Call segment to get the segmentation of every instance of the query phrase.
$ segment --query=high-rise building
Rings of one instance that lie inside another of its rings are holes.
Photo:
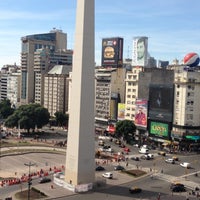
[[[66,113],[68,110],[68,99],[69,77],[69,73],[70,73],[72,69],[71,66],[63,65],[58,65],[54,66],[45,76],[44,81],[44,107],[47,108],[51,116],[55,116],[54,115],[57,111],[59,112]]]
[[[21,38],[22,43],[21,58],[21,69],[22,73],[21,84],[21,104],[26,104],[32,102],[34,102],[35,94],[35,84],[34,63],[34,54],[37,50],[38,49],[49,49],[49,50],[54,52],[58,50],[59,49],[66,49],[67,45],[67,35],[60,30],[55,29],[51,31],[50,32],[50,33],[39,34],[29,35]]]
[[[20,86],[21,74],[20,67],[15,65],[4,65],[1,70],[0,77],[0,100],[7,99],[9,99],[12,105],[16,107],[19,106],[20,94]]]
[[[35,92],[34,102],[39,104],[42,105],[44,104],[44,77],[48,72],[50,70],[56,65],[66,65],[71,66],[72,64],[72,50],[60,49],[55,51],[51,51],[48,49],[37,49],[37,50],[34,54],[34,75],[35,89],[34,94]]]

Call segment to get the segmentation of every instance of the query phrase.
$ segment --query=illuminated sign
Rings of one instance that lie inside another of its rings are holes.
[[[168,124],[164,123],[156,122],[150,122],[150,134],[152,134],[162,137],[168,137],[168,131],[169,129]]]

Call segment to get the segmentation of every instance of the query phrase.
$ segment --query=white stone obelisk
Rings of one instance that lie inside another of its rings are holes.
[[[73,58],[72,81],[72,85],[70,99],[70,105],[68,137],[66,157],[65,182],[75,187],[79,185],[90,184],[94,183],[95,177],[95,143],[94,139],[95,135],[94,130],[94,96],[95,92],[94,85],[94,65],[95,67],[94,55],[94,0],[77,0],[76,20],[75,41],[74,53]]]

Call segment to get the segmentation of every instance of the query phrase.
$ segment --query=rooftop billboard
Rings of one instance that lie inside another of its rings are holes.
[[[135,37],[133,40],[133,47],[132,64],[134,66],[147,66],[148,47],[148,38],[146,37]]]
[[[106,38],[102,39],[102,66],[107,67],[113,67],[117,68],[118,67],[122,67],[123,61],[123,38],[115,37],[117,38]]]

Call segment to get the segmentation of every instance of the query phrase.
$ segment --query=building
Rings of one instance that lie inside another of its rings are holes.
[[[34,54],[37,50],[38,49],[48,49],[54,52],[58,50],[59,49],[67,49],[67,35],[60,30],[54,29],[49,33],[39,34],[29,35],[21,38],[22,43],[21,58],[21,69],[22,73],[21,84],[21,104],[27,104],[32,102],[33,104],[35,97],[35,83],[34,62]]]
[[[195,70],[189,69],[184,66],[178,65],[174,66],[171,66],[170,69],[165,68],[161,69],[155,68],[141,68],[133,67],[132,72],[128,71],[126,75],[126,85],[125,118],[129,120],[133,120],[137,127],[139,135],[146,136],[153,142],[157,143],[159,145],[166,144],[172,144],[173,147],[178,144],[178,148],[182,148],[190,150],[199,147],[200,135],[200,109],[198,104],[200,89],[199,82],[200,84],[200,73],[198,69]],[[141,111],[141,103],[145,108],[145,101],[147,101],[147,114],[148,118],[146,127],[142,126],[142,122],[138,123],[136,120],[137,111]]]
[[[124,78],[125,80],[126,69],[124,68],[100,68],[95,70],[95,80],[96,80],[95,84],[96,94],[95,99],[96,97],[95,103],[96,107],[95,114],[95,125],[97,129],[101,131],[106,129],[110,121],[114,121],[115,122],[117,121],[118,107],[118,103],[124,103],[125,99],[125,85]]]
[[[0,88],[0,100],[7,99],[9,99],[12,105],[16,107],[19,106],[20,94],[20,86],[21,74],[20,67],[15,65],[4,65],[1,70],[0,77],[1,81]]]
[[[44,107],[47,108],[50,114],[50,116],[54,116],[55,113],[58,112],[66,113],[68,110],[68,97],[69,91],[68,93],[69,85],[69,73],[71,72],[72,68],[71,66],[65,65],[57,65],[47,73],[44,77]]]
[[[66,65],[71,66],[72,64],[72,50],[61,49],[55,50],[57,51],[52,51],[49,49],[37,49],[35,53],[34,51],[34,76],[35,88],[34,95],[35,93],[34,102],[40,104],[40,105],[44,105],[44,76],[56,65]]]

